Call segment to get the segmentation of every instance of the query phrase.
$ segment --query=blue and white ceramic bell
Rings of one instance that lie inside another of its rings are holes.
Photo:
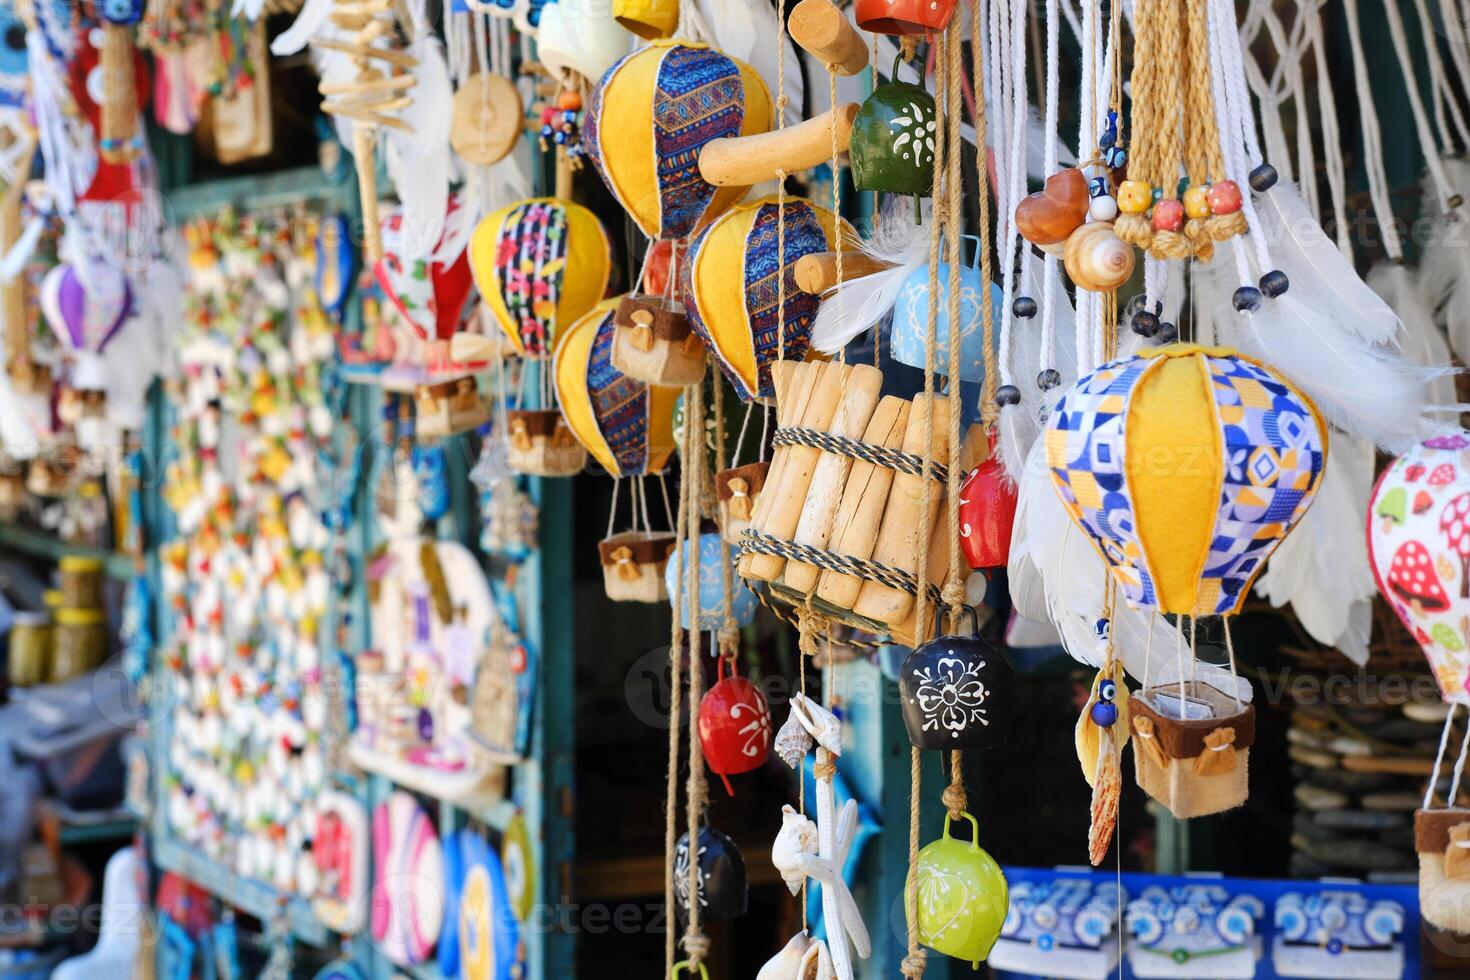
[[[722,609],[724,578],[721,562],[733,564],[737,557],[733,548],[722,540],[719,533],[701,533],[698,560],[700,630],[719,630],[723,624]],[[687,569],[684,564],[687,542],[680,540],[679,547],[665,565],[665,585],[672,605],[680,605],[680,619],[685,629],[689,628],[687,597],[680,603],[680,576],[687,577]],[[756,596],[732,568],[730,610],[736,626],[743,628],[753,620],[757,605]]]
[[[925,345],[928,333],[929,297],[929,264],[925,263],[908,276],[898,295],[894,308],[891,337],[891,353],[895,360],[922,370],[926,367]],[[978,240],[966,234],[965,238],[975,241],[976,259],[960,271],[961,367],[961,381],[978,383],[983,380],[982,280],[978,266]],[[934,368],[937,374],[947,375],[949,368],[949,263],[940,263],[938,270],[938,313],[935,332]],[[1002,313],[1000,288],[992,283],[992,345],[998,347],[999,319]]]

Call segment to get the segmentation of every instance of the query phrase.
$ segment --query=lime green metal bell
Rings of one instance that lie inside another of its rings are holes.
[[[919,852],[909,887],[917,887],[917,935],[920,943],[935,951],[976,965],[985,959],[999,936],[1008,908],[1008,886],[1001,869],[992,857],[978,845],[978,823],[971,814],[962,811],[961,816],[972,825],[972,840],[967,842],[950,837],[951,816],[946,815],[943,836]]]

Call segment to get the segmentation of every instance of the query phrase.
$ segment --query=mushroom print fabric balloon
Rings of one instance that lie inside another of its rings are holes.
[[[674,451],[673,418],[678,389],[650,385],[626,376],[613,365],[611,355],[616,328],[612,320],[619,301],[609,299],[567,329],[557,349],[553,372],[563,416],[577,439],[614,478],[660,473],[666,466]]]
[[[1370,561],[1380,591],[1424,650],[1446,702],[1470,704],[1470,433],[1458,432],[1429,439],[1397,458],[1381,475],[1368,504],[1367,533]]]
[[[376,262],[373,269],[375,279],[398,311],[422,340],[448,339],[458,328],[473,284],[466,251],[467,227],[462,235],[454,230],[456,222],[465,222],[469,216],[456,195],[450,195],[446,214],[445,228],[430,257],[413,259],[407,252],[414,229],[405,224],[404,212],[399,208],[382,218],[383,257]],[[444,255],[446,241],[458,239],[459,245],[452,255]]]
[[[797,260],[808,254],[828,251],[835,243],[836,227],[832,212],[800,199],[786,200],[784,223],[777,199],[770,198],[737,207],[718,218],[690,244],[688,257],[681,265],[684,296],[691,327],[714,353],[741,400],[774,396],[769,365],[778,358],[804,360],[820,299],[797,288],[794,271]],[[784,278],[784,322],[780,282]]]
[[[469,248],[474,281],[491,312],[520,355],[533,358],[547,357],[554,348],[558,325],[570,325],[604,298],[611,269],[610,243],[599,219],[586,207],[553,198],[535,198],[514,203],[487,216],[475,230]]]
[[[751,67],[703,44],[680,41],[655,41],[618,61],[603,77],[589,101],[582,138],[592,164],[615,197],[649,238],[683,240],[739,200],[748,187],[717,187],[706,182],[698,170],[699,151],[711,140],[767,132],[772,118],[771,98],[762,79]]]
[[[1067,512],[1099,548],[1127,601],[1133,606],[1192,617],[1236,613],[1268,556],[1310,507],[1325,469],[1327,428],[1311,400],[1268,367],[1226,348],[1172,345],[1114,361],[1081,378],[1060,400],[1045,432],[1047,464]]]

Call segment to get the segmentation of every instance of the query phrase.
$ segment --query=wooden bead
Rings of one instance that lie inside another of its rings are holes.
[[[1221,215],[1230,214],[1240,210],[1242,205],[1242,195],[1238,186],[1233,180],[1224,180],[1213,183],[1208,192],[1208,200],[1211,211],[1214,215]]]
[[[1205,186],[1197,185],[1192,185],[1183,192],[1183,206],[1187,217],[1196,219],[1209,217],[1211,213],[1208,198],[1208,191]]]
[[[1177,232],[1182,228],[1184,220],[1184,207],[1178,200],[1166,199],[1158,202],[1154,208],[1152,218],[1152,226],[1157,231],[1166,231]]]
[[[1128,280],[1134,269],[1135,257],[1133,249],[1118,237],[1111,225],[1104,223],[1089,223],[1081,226],[1068,238],[1063,256],[1065,271],[1078,287],[1097,292],[1105,292],[1116,289]]]
[[[1151,188],[1146,182],[1137,180],[1125,180],[1119,187],[1117,196],[1119,209],[1124,213],[1133,214],[1141,214],[1147,211],[1153,202]]]
[[[1085,221],[1088,213],[1089,197],[1087,180],[1078,168],[1068,168],[1048,177],[1042,190],[1028,196],[1017,205],[1015,215],[1017,229],[1027,241],[1038,246],[1047,246],[1063,242]]]

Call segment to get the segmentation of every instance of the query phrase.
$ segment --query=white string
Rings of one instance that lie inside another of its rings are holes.
[[[619,477],[614,477],[614,491],[610,507],[607,530],[605,536],[608,538],[612,537],[614,531],[619,493],[622,481]]]
[[[1209,9],[1212,16],[1209,29],[1212,57],[1211,77],[1227,173],[1230,178],[1242,183],[1249,169],[1246,159],[1258,164],[1262,159],[1250,106],[1250,97],[1243,75],[1240,47],[1232,4],[1227,5],[1228,0],[1210,0]],[[1274,268],[1266,238],[1262,233],[1252,195],[1244,191],[1242,197],[1242,210],[1253,233],[1248,235],[1262,271]],[[1237,251],[1238,270],[1243,264],[1242,255]],[[1247,270],[1242,282],[1252,282]]]
[[[661,493],[668,528],[672,530],[676,527],[670,500],[664,471],[660,470],[657,474],[657,477]]]
[[[1465,733],[1453,772],[1453,778],[1449,794],[1446,801],[1448,806],[1452,809],[1456,806],[1461,779],[1466,760],[1467,750],[1470,750],[1470,716],[1467,716],[1467,721]]]
[[[1362,41],[1357,0],[1343,0],[1353,64],[1356,95],[1360,111],[1360,123],[1363,135],[1363,161],[1368,183],[1371,206],[1383,237],[1385,250],[1390,260],[1397,261],[1402,257],[1402,244],[1394,220],[1384,165],[1381,128],[1379,124]]]
[[[1450,703],[1448,713],[1444,722],[1440,741],[1432,772],[1427,784],[1422,809],[1430,809],[1432,805],[1434,790],[1440,778],[1440,771],[1447,746],[1449,736],[1457,706],[1457,703]],[[1467,732],[1470,732],[1470,714],[1467,714]]]
[[[1235,650],[1233,644],[1233,640],[1228,617],[1221,617],[1224,630],[1229,666],[1232,679],[1238,679]],[[1237,711],[1242,710],[1242,703],[1239,692],[1239,684],[1235,682],[1232,686],[1232,693],[1234,697]]]
[[[1058,0],[1046,0],[1045,95],[1043,129],[1045,148],[1043,170],[1047,176],[1057,171],[1057,142],[1060,71],[1059,63],[1060,17]],[[1053,254],[1047,253],[1043,262],[1040,304],[1042,333],[1039,370],[1054,367],[1055,321],[1057,288],[1059,273],[1058,258]]]
[[[1448,82],[1439,51],[1436,34],[1425,0],[1413,0],[1427,57],[1435,117],[1443,153],[1448,156],[1455,152],[1446,115],[1446,109],[1462,144],[1470,148],[1470,131],[1456,97]]]
[[[1156,611],[1151,611],[1148,626],[1142,682],[1145,690],[1149,688],[1151,669],[1151,654],[1157,617]]]
[[[648,509],[647,490],[644,484],[644,478],[640,477],[635,480],[634,485],[638,489],[637,497],[639,501],[644,531],[651,531],[652,527]]]
[[[1162,302],[1166,291],[1168,272],[1165,261],[1145,253],[1144,260],[1144,293],[1145,309],[1151,313],[1162,309]]]
[[[730,461],[731,468],[739,465],[739,460],[750,421],[756,402],[752,401],[747,403],[744,417],[739,432],[733,455]]]
[[[1450,201],[1455,195],[1443,169],[1439,154],[1429,151],[1439,145],[1429,122],[1418,87],[1401,15],[1396,3],[1385,3],[1384,8],[1391,38],[1402,72],[1418,139],[1425,153],[1426,165],[1439,197],[1442,209],[1450,211]]]
[[[1323,143],[1324,168],[1327,180],[1333,213],[1335,238],[1340,251],[1351,261],[1352,257],[1351,238],[1346,211],[1346,180],[1339,122],[1328,63],[1319,2],[1303,4],[1300,15],[1306,19],[1306,29],[1313,55],[1318,82],[1318,104]]]

